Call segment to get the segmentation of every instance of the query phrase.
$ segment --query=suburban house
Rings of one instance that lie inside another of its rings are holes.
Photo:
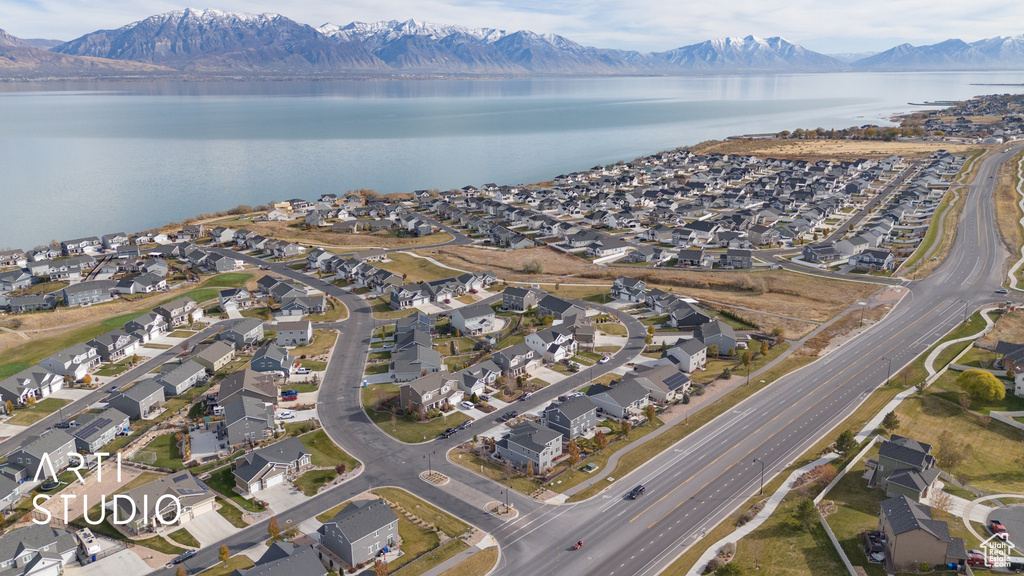
[[[22,313],[45,310],[54,310],[58,304],[55,296],[51,294],[33,294],[23,296],[14,296],[9,298],[7,306],[12,313]]]
[[[376,500],[357,500],[350,503],[318,529],[321,544],[351,567],[372,560],[384,547],[394,546],[398,541],[398,517],[384,499]]]
[[[253,303],[250,292],[244,288],[233,288],[219,291],[218,299],[221,309],[226,312],[248,309],[252,307]]]
[[[481,303],[478,303],[455,309],[451,314],[451,325],[463,335],[477,335],[494,331],[495,329],[495,312],[489,305]]]
[[[132,501],[138,509],[132,520],[124,525],[131,533],[140,534],[156,530],[158,522],[157,516],[171,520],[177,510],[175,503],[180,504],[180,515],[177,523],[172,525],[182,525],[194,519],[198,516],[215,510],[216,493],[187,471],[181,471],[155,480],[126,492],[130,500],[117,499],[114,504],[119,510],[119,517],[126,518],[132,513]],[[144,503],[149,509],[142,510]]]
[[[586,394],[604,413],[619,419],[638,417],[643,409],[649,402],[647,389],[634,381],[624,381],[612,386],[600,384],[592,384]]]
[[[672,361],[678,369],[688,373],[692,373],[705,367],[706,361],[707,347],[701,339],[698,338],[678,339],[674,346],[663,353],[662,358],[666,358]]]
[[[118,362],[134,354],[140,345],[140,340],[122,329],[114,329],[87,342],[88,345],[96,349],[101,359],[105,362],[111,363]]]
[[[642,280],[626,277],[619,277],[614,280],[611,292],[613,298],[637,302],[643,302],[645,298],[646,287],[646,283]]]
[[[69,565],[76,560],[77,542],[70,532],[47,525],[28,524],[28,526],[14,530],[0,537],[0,573],[13,576],[55,576],[64,573],[64,566]]]
[[[0,511],[7,513],[11,511],[22,495],[22,489],[21,482],[1,473],[0,475]],[[0,535],[0,543],[4,540]],[[22,471],[27,477],[27,471]]]
[[[720,266],[724,268],[743,269],[753,267],[752,254],[750,250],[736,249],[729,248],[725,253],[721,254],[719,260]]]
[[[59,293],[66,306],[71,307],[79,307],[108,301],[112,299],[111,291],[114,287],[116,283],[109,280],[97,280],[93,281],[83,282],[65,287]]]
[[[265,403],[254,398],[242,396],[223,404],[225,419],[218,428],[218,433],[221,440],[226,439],[229,446],[256,445],[267,439],[272,438],[275,430],[273,405]]]
[[[313,334],[312,321],[305,321],[279,322],[277,326],[276,345],[284,347],[292,347],[308,345],[313,339]]]
[[[468,367],[454,374],[456,380],[459,387],[466,396],[479,395],[484,393],[485,387],[493,385],[494,383],[501,374],[501,370],[492,360],[487,360]]]
[[[47,456],[55,474],[68,467],[70,463],[68,455],[75,451],[75,439],[63,430],[57,429],[50,429],[37,436],[29,436],[22,445],[8,456],[8,463],[21,467],[28,472],[27,476],[29,479],[34,478],[45,455]],[[40,477],[51,477],[49,466],[44,466]]]
[[[430,347],[418,344],[414,344],[393,353],[389,366],[389,371],[394,381],[399,382],[406,382],[414,380],[421,376],[439,371],[444,366],[439,352]]]
[[[526,311],[536,307],[540,299],[547,295],[539,289],[508,286],[502,293],[502,310],[511,311]]]
[[[217,336],[218,339],[231,342],[236,350],[258,345],[264,338],[264,324],[262,320],[257,318],[244,318],[235,322],[221,332]]]
[[[198,307],[197,303],[190,298],[186,297],[182,297],[171,302],[157,307],[152,311],[164,317],[170,327],[176,327],[201,319],[203,315],[202,309]]]
[[[547,363],[556,363],[576,355],[578,347],[571,327],[560,325],[552,327],[527,335],[524,342],[532,349]]]
[[[579,396],[560,403],[552,403],[544,410],[542,422],[549,428],[562,434],[565,442],[579,437],[590,437],[596,429],[597,423],[597,406],[587,396]]]
[[[585,316],[586,312],[583,308],[551,295],[547,295],[537,303],[537,314],[541,317],[551,315],[557,320],[562,320],[565,316],[576,315]]]
[[[144,419],[159,412],[165,401],[164,386],[153,379],[146,379],[136,383],[129,388],[111,397],[108,402],[109,406],[116,408],[127,415],[133,420]]]
[[[128,415],[115,408],[108,408],[98,414],[82,414],[76,418],[77,427],[71,430],[77,449],[84,453],[95,453],[116,437],[117,433],[128,429],[130,420]]]
[[[235,358],[235,350],[233,346],[223,341],[217,341],[203,347],[199,352],[193,355],[191,359],[205,368],[211,375],[228,365]]]
[[[142,343],[146,343],[159,336],[167,332],[168,328],[166,320],[158,314],[150,312],[128,322],[124,324],[124,330],[141,341]]]
[[[237,397],[246,397],[253,398],[265,403],[278,404],[278,388],[272,375],[258,372],[248,369],[244,370],[230,374],[221,381],[217,399],[218,404],[222,406],[230,402]]]
[[[694,333],[694,337],[699,339],[704,342],[706,346],[716,345],[718,348],[718,354],[723,356],[727,354],[730,349],[735,350],[737,345],[737,339],[733,328],[721,321],[716,319],[699,327]]]
[[[554,462],[562,453],[562,444],[563,436],[561,432],[542,426],[531,421],[526,421],[512,427],[510,433],[495,443],[496,454],[503,459],[513,463],[517,468],[525,468],[531,463],[535,473],[541,473],[546,470],[553,467]]]
[[[918,501],[926,499],[938,478],[941,471],[936,465],[936,459],[930,454],[933,446],[894,434],[890,439],[881,443],[876,466],[869,484],[885,488],[887,496],[892,497],[903,495]]]
[[[888,573],[911,571],[917,571],[925,562],[930,566],[940,566],[950,563],[961,564],[968,560],[963,539],[950,537],[947,522],[932,519],[930,508],[914,501],[903,494],[886,500],[881,503],[879,517],[879,531],[883,532],[885,543],[885,562]]]
[[[293,360],[286,349],[269,343],[255,353],[250,363],[251,369],[258,372],[276,372],[288,376],[291,372]]]
[[[669,307],[670,324],[681,330],[694,330],[712,321],[711,317],[695,305],[689,302],[680,299],[673,303]]]
[[[299,438],[289,438],[248,453],[236,459],[233,466],[236,488],[240,493],[252,495],[259,491],[284,482],[287,477],[298,475],[312,466],[311,454]]]
[[[438,371],[426,375],[404,384],[400,387],[400,402],[403,409],[411,406],[414,410],[425,409],[441,409],[445,404],[456,405],[463,397],[463,391],[459,388],[457,378],[447,371]]]
[[[165,364],[160,374],[156,377],[156,381],[163,385],[165,390],[165,396],[175,396],[183,393],[200,382],[205,380],[207,376],[206,367],[192,359],[188,359],[178,364]]]
[[[528,345],[524,342],[494,352],[491,359],[501,370],[503,375],[514,377],[522,375],[528,372],[530,366],[539,360],[540,356]]]
[[[638,365],[634,373],[624,375],[623,382],[631,381],[641,385],[647,391],[650,398],[656,402],[665,403],[671,402],[681,399],[691,386],[691,381],[689,377],[678,370],[675,365],[668,361],[660,360],[654,365]]]
[[[334,572],[325,567],[320,558],[321,554],[311,546],[298,546],[286,541],[272,543],[261,557],[255,562],[253,567],[249,569],[236,569],[230,576],[328,576]]]
[[[0,381],[0,399],[5,403],[9,401],[16,405],[25,405],[30,397],[36,400],[42,399],[63,387],[64,378],[36,365]]]
[[[281,300],[279,311],[283,316],[300,316],[324,314],[328,308],[326,295],[322,294],[313,295],[288,297]]]

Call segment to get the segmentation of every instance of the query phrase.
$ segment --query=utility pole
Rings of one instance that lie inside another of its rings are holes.
[[[886,360],[887,362],[887,374],[885,382],[885,385],[888,385],[891,377],[891,365],[892,359],[890,358],[882,358],[882,360]]]
[[[763,495],[764,479],[764,461],[758,458],[754,458],[752,463],[757,462],[761,463],[761,471],[760,486],[759,495]]]

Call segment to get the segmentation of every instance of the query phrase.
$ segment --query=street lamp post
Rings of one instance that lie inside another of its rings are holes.
[[[759,495],[763,495],[764,477],[764,461],[758,458],[754,458],[751,463],[758,462],[761,464],[761,471],[760,486]]]
[[[891,366],[892,358],[883,358],[881,359],[887,361],[887,374],[885,382],[885,385],[888,385],[891,377]]]
[[[435,453],[435,451],[432,451],[427,453],[424,457],[428,460],[428,473],[432,475],[431,455]]]
[[[966,323],[968,318],[969,302],[965,301],[964,316],[963,323]]]

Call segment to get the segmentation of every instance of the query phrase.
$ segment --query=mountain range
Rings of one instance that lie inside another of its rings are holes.
[[[812,51],[779,37],[761,39],[753,36],[711,40],[662,52],[643,52],[585,47],[563,36],[487,28],[477,29],[415,21],[354,22],[343,26],[328,23],[316,28],[274,13],[256,14],[186,9],[155,15],[116,29],[95,31],[68,42],[18,39],[0,30],[0,77],[51,75],[155,74],[168,75],[264,74],[310,76],[354,74],[375,75],[607,75],[779,71],[934,70],[1024,69],[1024,35],[993,38],[970,43],[955,39],[928,46],[901,45],[880,53],[828,55]]]

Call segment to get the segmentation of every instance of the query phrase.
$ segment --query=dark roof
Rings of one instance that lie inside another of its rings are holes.
[[[334,523],[343,534],[349,542],[355,542],[397,520],[397,516],[384,499],[363,501],[354,501],[337,513],[328,523]]]
[[[136,384],[125,390],[120,394],[137,402],[141,401],[153,394],[158,390],[163,390],[163,386],[154,379],[150,378],[137,382]]]
[[[241,457],[245,462],[237,467],[234,474],[246,481],[250,480],[268,464],[285,464],[293,462],[301,458],[305,454],[311,454],[299,438],[289,438],[249,453]]]
[[[624,381],[614,386],[608,386],[600,384],[595,384],[590,387],[587,392],[587,396],[594,396],[605,393],[620,406],[624,407],[647,396],[649,391],[641,385],[634,381]]]
[[[580,397],[571,398],[561,403],[553,403],[544,410],[547,411],[557,410],[561,412],[569,419],[573,420],[589,412],[596,410],[596,406],[591,399],[585,396],[578,396]]]
[[[85,426],[80,426],[75,429],[73,433],[74,437],[89,443],[109,431],[112,426],[119,425],[129,418],[128,416],[115,408],[109,408],[89,419]]]
[[[476,303],[471,305],[456,309],[456,311],[452,314],[457,313],[464,319],[469,319],[487,316],[493,316],[495,313],[493,309],[488,305],[484,303]]]
[[[538,307],[544,308],[555,312],[562,315],[575,305],[569,302],[551,295],[547,295],[538,303]]]
[[[932,447],[912,439],[896,435],[892,435],[891,439],[882,443],[879,449],[879,457],[886,457],[899,462],[913,466],[919,469],[930,467],[934,462],[934,458],[929,455]]]
[[[950,539],[946,522],[933,520],[929,508],[913,501],[902,495],[881,502],[881,514],[888,519],[890,525],[896,535],[918,530],[922,530],[942,541],[948,542]]]
[[[511,433],[504,439],[539,453],[545,449],[548,443],[556,439],[561,440],[562,434],[554,430],[539,425],[531,421],[526,421],[511,427]]]
[[[53,528],[47,525],[30,525],[27,527],[15,530],[4,535],[0,540],[0,561],[12,560],[27,550],[40,550],[46,546],[56,544],[56,550],[46,551],[51,555],[75,549],[76,544],[74,539],[68,531]]]

